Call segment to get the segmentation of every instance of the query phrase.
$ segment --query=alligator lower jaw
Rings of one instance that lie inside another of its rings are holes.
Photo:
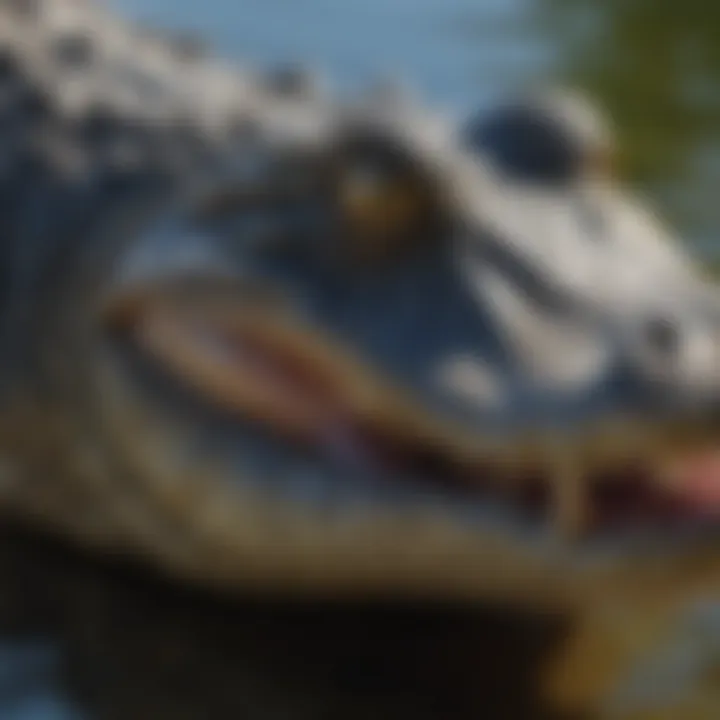
[[[499,503],[531,526],[553,526],[576,539],[599,539],[647,530],[664,533],[713,524],[720,510],[720,456],[706,436],[678,442],[672,428],[651,438],[634,431],[637,447],[618,434],[601,452],[579,453],[567,442],[553,448],[538,441],[499,447],[432,418],[350,355],[313,329],[303,328],[276,311],[258,307],[234,289],[201,287],[191,286],[143,288],[113,300],[102,316],[104,327],[135,348],[181,386],[200,398],[211,409],[269,429],[281,442],[306,447],[320,455],[331,453],[349,466],[354,463],[386,482],[404,482],[410,494],[416,485],[446,492],[452,499],[474,504]],[[659,454],[668,438],[677,449]]]

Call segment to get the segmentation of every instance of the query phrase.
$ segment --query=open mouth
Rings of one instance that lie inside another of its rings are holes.
[[[577,539],[597,538],[624,531],[691,529],[714,521],[720,512],[720,456],[712,442],[695,434],[691,442],[675,442],[675,437],[655,435],[650,444],[618,430],[614,443],[591,443],[594,452],[573,452],[574,442],[567,439],[559,446],[539,439],[498,444],[433,416],[342,345],[276,307],[216,282],[211,287],[203,281],[141,288],[113,300],[103,315],[104,327],[123,343],[131,346],[165,375],[211,410],[261,427],[282,443],[296,445],[321,457],[330,455],[349,470],[360,468],[382,482],[403,484],[409,488],[431,487],[465,503],[500,504],[531,524],[550,524]]]

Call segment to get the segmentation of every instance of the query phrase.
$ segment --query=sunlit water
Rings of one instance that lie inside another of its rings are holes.
[[[387,73],[403,78],[432,100],[466,112],[486,106],[507,90],[541,76],[568,77],[591,89],[611,110],[622,142],[625,176],[649,194],[682,233],[709,254],[715,252],[715,237],[720,227],[720,204],[715,200],[720,103],[716,89],[720,75],[720,23],[713,2],[668,3],[661,0],[583,0],[570,4],[557,0],[273,0],[115,0],[119,10],[157,25],[197,31],[220,53],[254,65],[269,66],[298,59],[319,67],[337,86],[358,88]],[[142,590],[115,604],[113,591],[90,572],[68,581],[73,590],[53,599],[53,580],[9,594],[0,589],[0,629],[5,641],[0,644],[0,719],[5,720],[137,719],[242,717],[242,696],[254,697],[274,708],[267,677],[249,675],[237,647],[222,651],[223,630],[183,631],[178,638],[165,626],[156,638],[144,641],[136,626],[157,628],[164,614],[153,603],[147,611]],[[27,574],[17,569],[35,558],[20,547],[6,549],[10,559],[0,560],[0,588],[27,581]],[[390,706],[414,708],[415,717],[471,717],[449,713],[455,694],[444,686],[435,699],[444,706],[436,712],[393,695]],[[300,702],[291,716],[282,702],[275,717],[314,718],[302,710],[302,694],[289,676],[286,693]],[[24,598],[44,595],[42,612],[27,610]],[[366,677],[339,680],[368,694]],[[124,621],[131,639],[120,652],[115,643],[125,638]],[[84,622],[84,600],[97,616]],[[48,623],[55,603],[63,605],[58,618]],[[359,712],[351,717],[385,717],[381,708],[377,714]],[[369,695],[384,698],[382,682]],[[312,677],[316,679],[334,670],[321,667]],[[177,695],[173,690],[173,677],[185,688]],[[243,642],[243,633],[235,627],[234,644]],[[281,642],[273,649],[279,659],[286,650]],[[202,680],[193,672],[193,661],[202,671]],[[198,693],[187,690],[197,678]],[[75,624],[66,632],[68,614]],[[374,665],[366,673],[383,671]]]

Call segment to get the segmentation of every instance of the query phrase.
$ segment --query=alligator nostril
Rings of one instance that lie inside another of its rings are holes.
[[[645,330],[646,339],[652,349],[664,355],[669,355],[677,351],[680,343],[680,333],[676,323],[666,318],[654,318],[647,323]]]

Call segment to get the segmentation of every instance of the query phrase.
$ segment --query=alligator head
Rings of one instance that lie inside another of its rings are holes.
[[[716,526],[717,292],[651,216],[608,177],[609,138],[586,109],[556,97],[510,104],[463,127],[444,121],[386,90],[370,104],[342,108],[299,73],[266,80],[234,74],[181,48],[139,43],[103,15],[93,30],[91,7],[82,6],[79,35],[58,13],[47,28],[35,17],[42,1],[0,7],[0,208],[3,218],[0,272],[0,494],[2,511],[73,537],[83,545],[144,559],[165,573],[230,591],[256,588],[321,596],[469,598],[573,612],[578,627],[549,680],[554,699],[586,700],[664,630],[673,605],[717,589]]]
[[[6,503],[96,544],[145,556],[169,572],[230,588],[258,586],[315,593],[424,594],[562,605],[604,588],[632,583],[705,582],[716,576],[714,517],[718,505],[712,465],[720,374],[717,294],[640,208],[603,176],[580,147],[549,179],[507,158],[507,136],[492,129],[499,123],[521,138],[539,132],[540,166],[560,157],[532,110],[467,132],[399,102],[337,112],[319,142],[283,129],[294,142],[267,142],[249,165],[247,148],[198,182],[170,184],[162,173],[135,173],[132,182],[93,186],[93,218],[80,223],[63,202],[62,222],[25,238],[24,271],[8,300],[8,385],[2,447],[11,467]],[[38,190],[33,168],[25,180],[29,199]],[[59,185],[45,185],[40,198],[56,198]]]

